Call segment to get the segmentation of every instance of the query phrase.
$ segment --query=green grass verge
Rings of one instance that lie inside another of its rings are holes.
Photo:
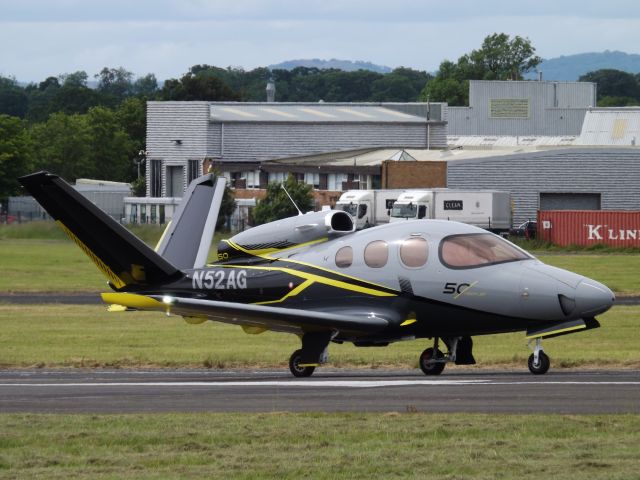
[[[0,292],[91,292],[100,291],[106,288],[106,280],[84,253],[68,239],[53,240],[41,239],[0,239]],[[554,254],[538,257],[545,263],[579,273],[595,279],[607,285],[618,294],[633,295],[640,295],[640,255],[617,255],[613,254],[591,255]],[[154,235],[143,233],[150,245],[155,245],[158,228],[142,227],[143,231],[149,230]],[[220,239],[227,235],[217,234],[213,242],[209,258],[214,259],[215,249]]]
[[[207,368],[286,367],[290,354],[299,347],[299,339],[293,335],[268,332],[258,335],[245,335],[240,327],[213,322],[196,325],[186,324],[181,318],[150,312],[108,313],[103,306],[27,305],[0,305],[0,367],[192,367]],[[544,341],[545,351],[552,357],[552,368],[567,367],[640,367],[640,355],[637,342],[637,333],[640,322],[640,307],[616,307],[600,317],[602,328],[551,339]],[[330,346],[330,367],[417,368],[418,354],[430,344],[428,340],[395,343],[385,348],[359,348],[349,344]],[[474,337],[474,353],[480,367],[506,366],[526,370],[526,359],[530,355],[523,333]],[[475,368],[449,365],[448,369]]]
[[[458,479],[589,479],[593,478],[624,479],[637,478],[640,453],[640,415],[577,416],[555,415],[509,415],[392,413],[380,414],[220,414],[193,414],[85,415],[0,415],[0,478],[86,479],[129,478],[143,479],[200,478],[276,479],[429,478]]]

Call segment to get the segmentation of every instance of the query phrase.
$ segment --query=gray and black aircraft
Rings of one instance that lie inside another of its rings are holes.
[[[208,174],[192,182],[172,220],[155,250],[145,244],[54,174],[39,171],[19,180],[106,276],[112,292],[101,294],[112,310],[153,310],[182,316],[191,324],[210,320],[240,325],[246,333],[257,334],[268,330],[296,334],[301,338],[301,348],[292,354],[289,361],[291,373],[298,377],[310,376],[318,366],[328,361],[328,344],[350,342],[361,347],[380,347],[402,340],[429,339],[433,345],[421,352],[419,366],[426,375],[440,375],[447,362],[473,365],[472,336],[524,331],[533,351],[527,364],[533,375],[546,373],[551,363],[541,346],[542,339],[600,327],[595,316],[609,310],[615,297],[607,287],[591,279],[547,265],[501,237],[472,226],[449,221],[421,220],[393,223],[356,232],[352,217],[347,212],[332,210],[303,214],[249,229],[219,243],[216,262],[206,265],[224,187],[224,179]]]

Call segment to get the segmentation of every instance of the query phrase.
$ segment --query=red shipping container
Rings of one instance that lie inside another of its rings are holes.
[[[538,211],[538,238],[560,246],[576,245],[587,246],[598,244],[604,244],[615,247],[640,247],[640,211]]]

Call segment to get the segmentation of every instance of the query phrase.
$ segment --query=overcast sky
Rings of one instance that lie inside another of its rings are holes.
[[[637,0],[592,1],[588,0],[457,0],[157,0],[0,0],[0,75],[12,76],[21,81],[41,81],[48,76],[83,70],[92,76],[104,67],[123,67],[139,76],[154,72],[159,79],[180,77],[192,65],[204,63],[223,67],[238,66],[250,69],[293,59],[309,58],[363,60],[391,67],[404,66],[435,72],[442,59],[454,59],[479,46],[486,35],[497,32],[528,37],[543,59],[577,53],[610,50],[640,53],[640,9]]]

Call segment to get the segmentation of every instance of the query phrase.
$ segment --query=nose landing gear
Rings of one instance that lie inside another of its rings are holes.
[[[528,361],[528,367],[531,373],[535,375],[541,375],[547,373],[550,367],[550,359],[544,352],[541,345],[541,338],[536,338],[535,346],[533,348],[533,353],[529,356]]]

